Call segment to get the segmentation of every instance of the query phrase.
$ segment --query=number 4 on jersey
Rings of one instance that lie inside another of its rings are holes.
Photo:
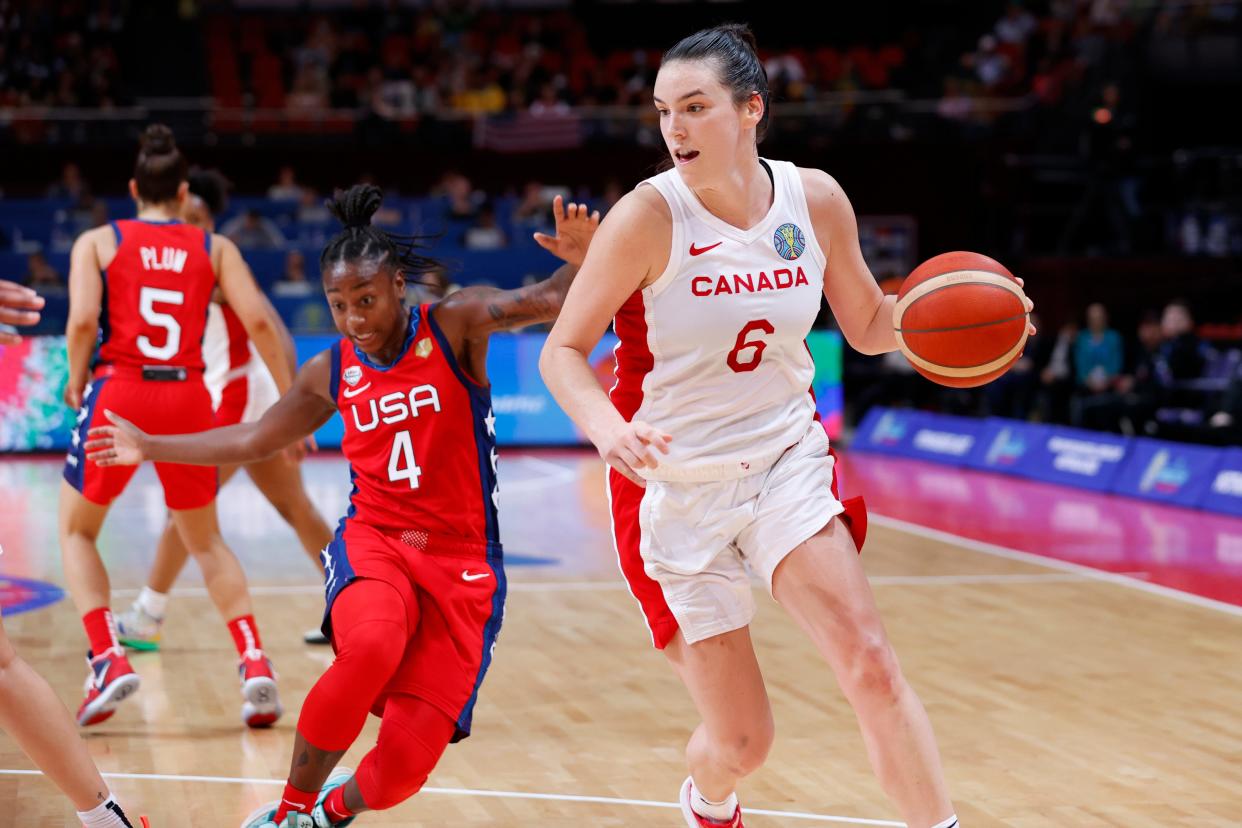
[[[389,481],[394,482],[408,479],[410,489],[417,489],[419,485],[419,478],[422,472],[416,463],[409,431],[401,431],[396,434],[390,456],[388,467]]]

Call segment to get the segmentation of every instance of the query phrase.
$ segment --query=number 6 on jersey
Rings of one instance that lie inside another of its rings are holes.
[[[388,466],[388,474],[390,482],[397,482],[403,480],[408,480],[410,489],[417,489],[419,485],[418,481],[422,471],[416,464],[410,433],[406,431],[400,431],[395,435]]]

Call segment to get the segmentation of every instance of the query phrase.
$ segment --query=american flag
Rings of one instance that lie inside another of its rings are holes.
[[[575,115],[554,113],[534,114],[522,112],[515,115],[491,118],[480,118],[475,123],[473,137],[473,147],[506,153],[514,153],[576,148],[583,144],[583,126],[580,118]]]

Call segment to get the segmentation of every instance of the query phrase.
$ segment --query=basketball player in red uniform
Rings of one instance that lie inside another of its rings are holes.
[[[89,828],[134,828],[132,824],[112,795],[85,746],[68,711],[58,699],[53,688],[16,653],[0,621],[0,727],[73,803],[80,821]],[[44,301],[32,290],[0,279],[0,324],[25,326],[37,324]],[[16,345],[21,339],[14,333],[0,330],[0,345]],[[142,824],[147,825],[146,817],[141,817]]]
[[[892,298],[885,299],[860,253],[855,216],[840,186],[824,172],[759,158],[756,146],[767,124],[768,82],[747,27],[728,24],[688,36],[665,55],[655,83],[655,105],[673,168],[643,183],[610,210],[542,353],[541,372],[560,405],[588,435],[608,464],[616,541],[623,571],[648,620],[655,646],[662,649],[694,700],[702,720],[687,745],[689,774],[679,798],[687,828],[743,825],[735,784],[761,766],[774,738],[771,708],[748,629],[755,609],[749,576],[760,576],[774,597],[806,632],[833,670],[860,723],[873,770],[910,828],[956,826],[931,723],[897,663],[857,555],[864,534],[865,512],[838,500],[827,440],[809,391],[815,370],[804,342],[825,295],[849,344],[863,353],[895,351]],[[613,318],[618,338],[616,384],[609,399],[588,367],[587,356]]]
[[[134,468],[102,468],[85,458],[86,430],[101,421],[105,409],[124,414],[156,432],[208,430],[214,425],[210,398],[202,379],[202,337],[211,295],[217,285],[235,308],[278,382],[287,389],[292,377],[272,315],[234,243],[178,220],[187,191],[187,165],[166,126],[152,125],[146,130],[129,190],[137,203],[137,218],[87,231],[76,241],[71,254],[69,319],[66,332],[69,362],[66,402],[80,411],[61,486],[59,532],[68,589],[82,617],[90,644],[87,693],[78,713],[79,724],[89,726],[106,720],[140,684],[118,641],[109,605],[110,584],[95,543],[110,507],[132,478]],[[178,533],[199,564],[210,596],[227,623],[240,659],[244,722],[251,727],[269,726],[282,714],[270,663],[264,654],[241,565],[221,538],[215,509],[216,470],[157,462],[156,467]]]
[[[257,420],[280,396],[275,382],[262,360],[257,358],[241,319],[217,293],[209,310],[203,343],[204,379],[214,402],[216,427]],[[332,540],[332,532],[311,501],[303,485],[296,448],[244,466],[255,486],[294,530],[311,561],[323,573],[318,554]],[[130,608],[115,617],[119,640],[127,646],[143,650],[158,649],[169,593],[190,555],[171,520],[161,535],[145,586]],[[216,218],[226,207],[229,182],[217,170],[192,170],[188,179],[189,193],[182,207],[182,220],[210,233],[215,231]],[[296,372],[296,356],[292,337],[273,309],[270,314],[283,345],[291,373]],[[237,465],[219,470],[219,484],[222,488],[238,471]],[[315,629],[302,636],[309,643],[328,643],[320,630]]]
[[[87,451],[102,465],[156,461],[207,464],[240,463],[268,456],[317,429],[339,411],[346,427],[342,446],[354,484],[349,510],[324,554],[327,605],[324,624],[338,656],[308,694],[300,716],[290,776],[281,801],[262,807],[245,821],[246,828],[345,825],[360,811],[391,808],[418,791],[448,744],[469,736],[474,705],[501,624],[506,587],[497,522],[495,424],[486,377],[486,352],[490,333],[554,319],[598,222],[598,214],[555,200],[557,237],[535,236],[543,246],[568,262],[548,280],[512,292],[474,286],[452,294],[437,304],[405,308],[406,278],[436,266],[415,253],[410,239],[395,238],[369,224],[382,199],[378,188],[359,185],[338,196],[332,208],[345,227],[326,247],[320,259],[326,295],[343,340],[304,364],[291,390],[258,421],[184,438],[146,435],[117,415],[114,426],[93,429]],[[362,729],[368,710],[382,717],[379,739],[355,772],[331,770]]]

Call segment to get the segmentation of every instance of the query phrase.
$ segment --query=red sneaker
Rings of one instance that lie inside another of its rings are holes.
[[[251,728],[263,728],[271,726],[282,716],[283,710],[278,698],[274,670],[269,659],[260,650],[250,650],[244,655],[239,665],[239,673],[241,678],[243,702],[241,714],[243,722]]]
[[[137,691],[140,685],[140,677],[133,671],[121,648],[112,648],[95,657],[88,651],[87,658],[90,671],[84,686],[85,697],[77,713],[77,723],[83,727],[99,724],[111,717],[119,703]]]
[[[698,815],[691,807],[690,800],[692,789],[692,779],[688,777],[683,784],[679,798],[682,814],[686,821],[687,828],[744,828],[740,805],[736,809],[730,821],[721,822]]]

